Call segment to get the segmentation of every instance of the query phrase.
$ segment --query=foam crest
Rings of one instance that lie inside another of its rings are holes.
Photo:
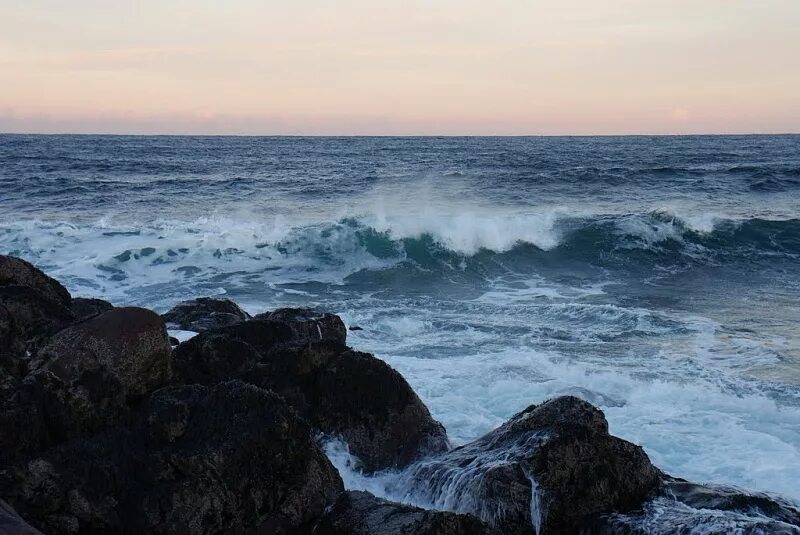
[[[521,243],[530,244],[544,250],[550,250],[558,246],[561,240],[561,234],[556,225],[559,219],[558,212],[548,212],[533,214],[492,214],[465,212],[456,214],[423,214],[406,217],[373,216],[365,218],[364,222],[379,232],[385,233],[395,240],[418,239],[428,236],[436,243],[449,250],[466,255],[473,255],[482,250],[487,250],[500,253],[509,251]]]

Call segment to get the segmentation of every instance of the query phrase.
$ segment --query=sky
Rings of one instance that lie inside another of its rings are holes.
[[[292,1],[144,0],[121,2],[110,0],[1,0],[0,5],[0,132],[55,133],[314,135],[500,135],[742,133],[800,133],[800,0],[298,0]]]

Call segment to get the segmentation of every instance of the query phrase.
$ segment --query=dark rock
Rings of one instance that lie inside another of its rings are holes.
[[[43,296],[65,307],[69,307],[71,297],[66,288],[57,281],[48,276],[28,262],[19,258],[4,255],[0,255],[0,286],[25,286],[35,289]]]
[[[736,533],[759,535],[766,533],[773,534],[800,535],[800,513],[796,506],[781,498],[760,493],[750,493],[737,488],[714,485],[700,485],[665,476],[661,492],[640,510],[625,514],[614,514],[597,517],[586,529],[592,533],[613,535],[666,535],[674,533],[706,533],[713,534]]]
[[[61,304],[46,297],[37,290],[27,286],[10,286],[0,286],[0,332],[8,341],[8,345],[0,349],[0,353],[7,353],[12,351],[19,355],[20,351],[31,350],[45,341],[48,337],[62,329],[74,321],[74,316],[70,310]]]
[[[94,433],[115,423],[128,413],[130,403],[163,384],[169,378],[170,348],[163,323],[157,314],[147,310],[135,308],[118,308],[67,328],[53,336],[30,363],[30,371],[25,375],[6,380],[6,388],[0,388],[0,423],[1,429],[15,429],[15,433],[0,433],[0,466],[24,455],[32,454],[68,439]]]
[[[89,438],[76,439],[48,451],[45,455],[0,471],[0,491],[25,519],[47,533],[215,533],[228,532],[295,533],[306,531],[343,490],[341,478],[316,444],[310,428],[276,395],[242,382],[228,382],[209,388],[196,385],[164,388],[152,394],[132,422]]]
[[[486,535],[494,532],[489,527],[474,517],[467,515],[445,512],[426,510],[383,500],[365,492],[345,492],[326,514],[314,530],[314,535]]]
[[[291,326],[295,339],[302,341],[318,341],[329,340],[338,342],[342,345],[346,343],[347,330],[342,320],[338,315],[322,312],[308,308],[284,308],[257,315],[256,318],[284,322]]]
[[[27,523],[6,503],[0,499],[0,535],[40,535],[42,533],[32,527]]]
[[[178,345],[173,352],[173,371],[176,383],[188,383],[211,384],[223,380],[237,377],[254,366],[267,353],[275,346],[290,342],[295,338],[292,330],[286,323],[254,319],[246,322],[202,333]]]
[[[180,344],[180,340],[172,336],[169,336],[168,338],[170,343],[173,347],[178,345]]]
[[[73,298],[70,307],[72,312],[78,320],[87,319],[108,311],[114,308],[112,304],[104,300],[95,298],[82,298]]]
[[[158,315],[147,309],[132,307],[123,307],[114,309],[63,330],[51,338],[46,346],[41,349],[31,365],[33,369],[49,371],[67,384],[94,383],[86,378],[86,374],[110,372],[124,389],[127,396],[140,396],[165,383],[169,377],[170,369],[171,348],[164,323]]]
[[[363,328],[357,325],[353,325],[349,327],[350,332],[351,331],[362,331],[363,329]]]
[[[366,471],[405,466],[427,453],[447,451],[448,445],[444,428],[433,419],[427,409],[402,376],[382,361],[366,353],[353,352],[341,344],[329,341],[304,344],[296,339],[297,333],[287,322],[255,318],[244,323],[203,333],[176,347],[173,353],[173,371],[176,382],[210,385],[225,379],[238,378],[279,393],[315,427],[324,433],[342,437],[361,460]]]
[[[179,303],[166,313],[162,315],[163,320],[178,329],[199,332],[233,325],[249,319],[250,315],[239,307],[233,300],[222,298],[201,297]]]
[[[444,428],[432,418],[428,410],[402,376],[383,361],[367,353],[356,352],[335,342],[319,342],[301,346],[278,346],[263,357],[257,366],[242,376],[243,380],[273,390],[281,395],[316,427],[324,433],[340,437],[346,441],[352,453],[362,460],[364,471],[373,471],[391,467],[403,467],[425,455],[446,451],[449,446]]]
[[[641,448],[609,434],[607,423],[601,411],[576,397],[564,396],[526,409],[495,430],[474,442],[413,466],[404,476],[403,485],[439,508],[473,514],[505,533],[575,533],[596,515],[616,511],[624,512],[638,508],[657,490],[661,476]]]

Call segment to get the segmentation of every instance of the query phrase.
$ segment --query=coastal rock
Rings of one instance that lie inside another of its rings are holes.
[[[223,298],[201,297],[179,303],[166,313],[162,315],[163,320],[178,329],[199,332],[233,325],[249,319],[250,315],[239,307],[236,303],[231,300]]]
[[[266,320],[255,319],[223,328],[204,332],[178,345],[173,352],[173,368],[174,382],[183,383],[211,384],[223,380],[239,377],[246,371],[252,368],[268,352],[277,345],[290,342],[295,338],[292,329],[285,323]]]
[[[310,428],[277,395],[234,380],[209,388],[197,385],[162,388],[149,397],[131,424],[110,429],[93,437],[73,440],[27,462],[0,471],[0,493],[29,521],[46,533],[108,532],[137,533],[213,533],[230,532],[295,533],[305,531],[343,491],[341,478],[316,444]]]
[[[54,279],[48,276],[28,262],[16,257],[0,255],[0,286],[25,286],[36,290],[44,297],[59,304],[64,307],[69,307],[71,298],[69,293],[63,285]]]
[[[353,351],[339,343],[327,341],[297,346],[279,346],[265,355],[256,366],[242,376],[243,380],[273,390],[281,395],[318,429],[328,435],[339,437],[347,443],[351,452],[361,460],[363,469],[368,472],[389,468],[403,467],[428,454],[448,451],[448,442],[444,428],[432,418],[427,408],[400,374],[383,361],[367,353]]]
[[[48,337],[62,329],[74,321],[74,316],[70,310],[57,301],[48,298],[36,289],[26,286],[8,286],[0,286],[0,331],[8,341],[8,345],[4,349],[9,352],[9,348],[13,348],[13,352],[18,354],[42,344]],[[0,348],[0,353],[5,352]]]
[[[123,307],[114,309],[63,330],[51,338],[48,344],[40,350],[31,368],[49,371],[67,384],[91,383],[84,375],[107,370],[116,378],[129,396],[140,396],[165,383],[170,373],[171,348],[164,323],[159,316],[150,310],[134,307]]]
[[[476,518],[468,515],[437,511],[431,511],[387,501],[376,497],[366,492],[345,492],[325,515],[312,532],[316,535],[484,535],[495,533],[489,527]]]
[[[665,476],[661,492],[640,510],[627,514],[615,514],[598,517],[588,529],[593,533],[613,535],[666,535],[674,533],[724,533],[800,535],[800,511],[792,504],[778,497],[717,485],[699,485],[683,480]]]
[[[169,378],[170,349],[163,323],[156,313],[140,308],[118,308],[67,328],[54,335],[26,367],[28,372],[6,380],[4,388],[0,388],[0,423],[3,429],[14,429],[16,433],[2,433],[0,437],[0,461],[7,463],[25,454],[31,454],[68,439],[96,432],[116,422],[129,411],[129,403],[160,386]]]
[[[26,522],[4,501],[0,499],[0,535],[40,535],[42,533],[32,527]]]
[[[264,319],[286,323],[293,329],[295,340],[308,341],[321,341],[326,340],[335,341],[341,344],[346,344],[347,330],[344,323],[338,315],[322,312],[309,308],[284,308],[257,315],[256,319]]]
[[[70,305],[70,309],[76,318],[76,319],[81,320],[87,319],[108,311],[114,308],[112,304],[104,300],[95,298],[73,298]]]
[[[658,487],[661,475],[641,448],[611,435],[603,413],[583,400],[566,395],[526,409],[495,430],[469,444],[412,466],[404,476],[403,485],[438,508],[473,514],[505,533],[576,533],[596,515],[616,511],[628,511],[641,506]]]
[[[360,459],[366,471],[405,466],[426,454],[447,451],[448,443],[444,428],[432,418],[428,410],[401,375],[382,361],[369,354],[352,351],[341,343],[330,341],[308,343],[297,339],[297,331],[291,322],[258,318],[222,329],[205,332],[176,347],[173,353],[174,381],[210,385],[222,380],[237,378],[280,394],[319,431],[342,438]]]

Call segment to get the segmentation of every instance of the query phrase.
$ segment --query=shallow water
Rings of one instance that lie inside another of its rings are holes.
[[[603,408],[615,434],[643,445],[655,463],[670,474],[698,481],[734,484],[800,499],[800,243],[800,136],[576,138],[269,138],[0,136],[0,252],[25,257],[64,282],[75,295],[104,297],[118,304],[140,304],[163,311],[181,299],[201,295],[228,295],[253,312],[290,304],[317,305],[340,313],[347,323],[365,328],[349,334],[353,347],[373,352],[403,373],[458,445],[476,438],[526,406],[563,393],[576,394]]]

